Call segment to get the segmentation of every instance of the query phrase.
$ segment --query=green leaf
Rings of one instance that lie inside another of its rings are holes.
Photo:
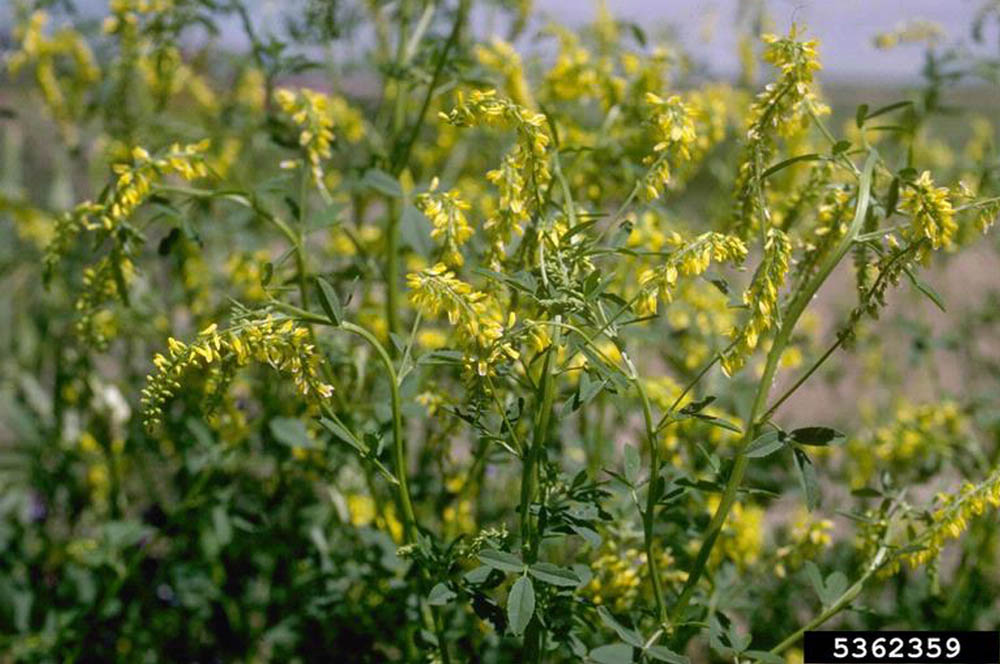
[[[420,255],[429,255],[433,248],[433,242],[430,236],[431,222],[421,211],[412,204],[408,202],[403,205],[399,227],[401,240]]]
[[[480,552],[478,556],[481,562],[500,571],[520,573],[524,571],[525,567],[524,563],[516,556],[510,553],[493,549],[487,549]]]
[[[402,189],[397,179],[388,173],[379,169],[372,168],[366,171],[363,177],[362,182],[369,187],[387,196],[397,198],[403,195]]]
[[[888,190],[886,203],[885,204],[885,211],[886,217],[893,215],[899,200],[900,188],[900,177],[893,177]]]
[[[627,644],[621,643],[601,646],[591,651],[588,656],[589,661],[599,664],[630,664],[633,660],[633,648]]]
[[[847,151],[850,149],[851,145],[850,141],[846,140],[841,140],[836,142],[832,148],[832,152],[834,155],[838,155]]]
[[[602,539],[598,532],[590,528],[571,523],[570,527],[575,533],[583,538],[592,546],[596,548],[600,546]]]
[[[624,465],[625,477],[629,484],[635,485],[640,469],[640,458],[636,447],[630,444],[626,444],[624,450]]]
[[[907,268],[905,272],[914,287],[934,303],[941,311],[947,313],[941,297],[931,286],[917,277]]]
[[[812,462],[808,455],[800,449],[793,447],[793,453],[801,484],[806,500],[807,509],[810,511],[814,510],[819,504],[820,500],[820,491],[814,467]]]
[[[747,650],[742,653],[747,657],[767,664],[785,664],[786,660],[782,657],[768,651],[751,650]]]
[[[529,573],[536,578],[543,582],[553,585],[565,587],[575,587],[579,585],[580,580],[574,571],[546,562],[534,563],[529,568]]]
[[[272,434],[278,442],[293,448],[310,449],[314,449],[318,447],[316,441],[310,437],[304,423],[300,420],[296,418],[277,417],[270,420],[269,427]]]
[[[862,128],[867,117],[867,113],[869,109],[868,104],[861,104],[857,109],[855,119],[856,125],[859,129]]]
[[[515,635],[522,635],[533,615],[535,607],[535,593],[530,577],[526,576],[520,576],[511,588],[507,601],[507,612],[510,628]]]
[[[769,455],[785,446],[786,434],[779,430],[771,430],[758,437],[748,445],[745,451],[745,455],[750,458],[762,458]]]
[[[826,587],[821,572],[816,564],[810,560],[804,562],[804,571],[810,583],[823,605],[826,606]]]
[[[320,303],[330,322],[335,326],[340,326],[343,320],[343,310],[338,296],[332,285],[325,279],[321,277],[316,277],[316,283],[318,288]]]
[[[825,446],[845,438],[844,434],[834,429],[826,427],[804,427],[793,430],[789,433],[789,437],[795,442],[802,445],[815,446]]]
[[[337,422],[327,418],[320,418],[319,423],[338,439],[352,447],[363,455],[367,453],[367,450],[361,441],[348,430]]]
[[[480,584],[485,583],[492,571],[492,567],[485,565],[481,565],[464,574],[463,577],[468,583],[477,585]]]
[[[804,161],[814,161],[821,160],[825,157],[816,153],[799,155],[782,161],[766,169],[761,175],[762,180],[796,163]],[[848,142],[848,147],[851,145]]]
[[[913,105],[912,101],[907,100],[893,103],[882,107],[866,114],[866,120],[874,118],[906,106]]]
[[[641,648],[645,645],[642,637],[636,630],[626,627],[616,620],[607,608],[600,605],[597,609],[598,616],[606,626],[615,631],[622,640],[635,647]]]
[[[431,590],[427,598],[427,603],[432,606],[441,606],[445,605],[457,596],[445,583],[437,583]]]
[[[826,582],[826,590],[829,600],[826,604],[831,604],[837,600],[844,592],[848,586],[848,579],[841,571],[835,571],[828,576]]]
[[[679,654],[663,646],[654,645],[649,647],[644,651],[646,655],[658,661],[663,661],[672,664],[688,664],[690,660],[688,657]]]
[[[692,402],[681,408],[679,412],[686,415],[695,415],[704,409],[718,398],[714,396],[708,396],[700,400]]]

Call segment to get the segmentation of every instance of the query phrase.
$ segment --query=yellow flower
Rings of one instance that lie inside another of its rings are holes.
[[[726,374],[731,376],[741,368],[749,356],[756,348],[762,336],[776,326],[779,321],[778,296],[788,271],[791,254],[791,244],[786,234],[778,229],[772,228],[768,233],[762,260],[749,287],[744,293],[743,300],[749,309],[749,316],[742,326],[734,331],[734,347],[722,358],[721,365]]]
[[[329,193],[324,182],[323,161],[331,156],[331,145],[334,138],[333,129],[334,121],[331,109],[331,100],[328,95],[303,87],[297,91],[282,88],[275,91],[275,99],[279,107],[299,129],[299,142],[305,153],[312,173],[313,181],[324,197],[329,198]]]
[[[442,247],[444,263],[452,267],[460,267],[464,262],[460,249],[473,234],[473,230],[469,225],[465,213],[471,206],[454,191],[437,193],[438,181],[436,177],[432,182],[429,191],[416,196],[415,201],[416,207],[429,218],[433,227],[431,235]]]
[[[686,245],[669,255],[666,261],[657,267],[644,270],[639,277],[640,292],[637,296],[635,310],[641,316],[656,315],[658,298],[670,303],[679,276],[696,276],[706,272],[712,261],[721,262],[728,261],[736,263],[741,262],[747,254],[746,245],[738,238],[715,232],[708,232],[699,236]]]
[[[468,284],[457,278],[442,262],[432,267],[407,275],[407,283],[410,291],[410,300],[424,315],[433,317],[444,311],[455,332],[459,342],[465,351],[467,366],[480,376],[490,375],[496,364],[505,359],[516,359],[518,353],[509,342],[504,341],[505,329],[499,306],[494,299],[484,293],[475,290]]]
[[[453,125],[460,127],[476,125],[514,129],[517,134],[517,143],[504,157],[499,168],[488,172],[485,177],[499,189],[499,203],[484,225],[490,244],[489,262],[497,264],[504,253],[506,244],[514,234],[523,234],[523,226],[543,205],[543,194],[551,178],[547,158],[547,150],[550,139],[545,127],[545,117],[496,94],[495,90],[484,91],[474,90],[467,100],[459,93],[455,109],[440,116]]]
[[[901,208],[911,216],[909,235],[912,240],[927,238],[934,249],[949,247],[958,227],[954,217],[954,212],[947,188],[935,186],[929,171],[925,171],[903,191]]]
[[[656,143],[653,148],[653,154],[646,157],[645,162],[653,166],[644,179],[643,190],[646,200],[654,200],[660,196],[660,187],[668,185],[671,181],[671,171],[667,155],[686,161],[691,159],[691,149],[697,141],[693,109],[678,96],[674,95],[665,100],[652,93],[646,93],[646,102],[652,106],[652,121]]]
[[[158,354],[153,359],[156,372],[148,376],[141,400],[146,427],[154,428],[160,423],[163,413],[162,408],[181,388],[180,379],[193,368],[209,371],[209,381],[218,387],[223,387],[230,382],[235,371],[253,361],[271,366],[276,370],[291,377],[299,394],[313,403],[328,398],[334,389],[319,378],[319,367],[323,360],[310,343],[308,329],[297,326],[292,320],[276,321],[270,315],[260,319],[251,319],[221,334],[214,324],[203,330],[190,345],[172,338],[168,339],[168,355]]]

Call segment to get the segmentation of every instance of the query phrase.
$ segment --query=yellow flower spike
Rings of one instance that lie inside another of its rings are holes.
[[[253,359],[271,366],[280,372],[290,375],[299,394],[309,402],[328,398],[334,389],[319,378],[319,367],[324,360],[306,340],[309,336],[291,320],[283,321],[276,329],[269,315],[266,319],[250,320],[220,335],[215,325],[209,326],[199,338],[210,337],[200,344],[185,345],[173,339],[168,340],[171,353],[169,360],[160,355],[154,362],[157,371],[147,377],[147,384],[142,393],[142,407],[146,426],[151,428],[159,424],[163,405],[172,398],[181,387],[178,378],[195,368],[203,366],[219,372],[223,384],[228,383],[236,369],[246,365]]]
[[[499,204],[484,226],[490,244],[489,263],[496,265],[512,236],[522,234],[524,225],[543,204],[543,192],[551,179],[547,153],[550,137],[544,129],[545,117],[498,95],[495,90],[486,91],[474,90],[466,100],[462,94],[456,95],[457,103],[453,110],[441,116],[451,124],[460,127],[481,125],[515,129],[518,139],[513,149],[505,155],[499,168],[488,172],[485,177],[499,189]]]
[[[779,291],[788,272],[791,255],[791,243],[787,235],[778,229],[770,229],[764,249],[764,256],[750,285],[743,295],[743,301],[750,308],[750,313],[743,325],[734,331],[734,347],[722,358],[721,365],[725,373],[731,376],[740,369],[756,348],[761,336],[777,326],[778,299]]]
[[[932,248],[936,249],[949,247],[958,228],[954,215],[954,211],[947,188],[935,186],[929,171],[925,171],[903,191],[901,208],[911,216],[911,222],[908,234],[912,240],[923,238],[930,240]]]
[[[705,272],[713,261],[739,263],[743,261],[747,253],[746,245],[738,238],[720,233],[708,232],[699,236],[685,246],[678,249],[669,256],[663,264],[656,268],[647,268],[640,274],[639,281],[640,290],[635,307],[636,313],[643,316],[654,315],[657,310],[657,297],[669,303],[679,275],[688,276],[696,276]]]
[[[438,242],[442,249],[442,256],[445,263],[452,267],[459,267],[465,262],[460,249],[473,236],[473,230],[469,224],[465,213],[471,206],[454,191],[437,193],[438,179],[434,178],[429,191],[418,195],[415,199],[415,205],[432,223],[431,237]]]

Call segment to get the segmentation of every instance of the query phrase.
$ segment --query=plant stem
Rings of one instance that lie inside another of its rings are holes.
[[[536,561],[542,533],[532,528],[530,507],[535,497],[535,493],[538,482],[538,468],[543,450],[547,441],[555,390],[555,375],[552,369],[555,362],[554,354],[561,341],[561,315],[557,315],[551,343],[544,362],[539,390],[539,407],[535,415],[535,424],[531,443],[522,462],[521,492],[520,501],[520,527],[522,543],[522,555],[525,561],[530,564]],[[541,631],[537,616],[532,618],[525,632],[524,639],[524,662],[539,662],[541,655]]]
[[[671,612],[671,622],[675,624],[682,618],[707,563],[709,557],[734,504],[749,461],[745,453],[747,446],[754,440],[759,423],[758,418],[765,406],[781,356],[801,315],[815,294],[850,247],[861,228],[868,211],[872,173],[876,160],[876,152],[870,151],[860,179],[855,217],[836,250],[828,256],[814,277],[802,287],[791,302],[768,354],[763,374],[757,385],[754,399],[745,421],[744,431],[729,478],[718,506],[710,522],[690,573],[683,589]]]
[[[409,489],[406,456],[406,446],[402,428],[402,419],[398,380],[394,365],[386,349],[373,334],[366,329],[350,322],[342,322],[340,328],[364,338],[375,351],[389,378],[394,460],[396,472],[396,478],[399,483],[398,490],[404,518],[404,530],[407,542],[416,543],[417,522]]]
[[[817,628],[848,606],[862,591],[866,583],[885,561],[889,550],[883,545],[876,553],[872,560],[868,565],[863,575],[827,608],[806,624],[771,649],[771,653],[778,654],[797,642],[805,632]]]
[[[383,344],[368,330],[358,325],[344,321],[338,327],[363,338],[374,350],[385,370],[389,381],[392,418],[393,452],[395,465],[398,497],[403,515],[404,536],[407,543],[416,545],[419,528],[409,489],[405,438],[403,434],[401,402],[399,392],[399,381],[392,359]],[[427,625],[436,635],[442,660],[445,664],[449,664],[451,660],[447,645],[444,639],[442,622],[438,613],[433,607],[429,609],[421,596],[420,601]],[[280,308],[306,321],[336,327],[334,323],[327,318],[293,306],[281,303],[274,303]],[[425,582],[428,578],[426,570],[422,570],[422,576]]]
[[[632,381],[639,393],[641,399],[648,446],[649,463],[650,467],[648,484],[646,509],[641,515],[643,520],[644,540],[648,567],[659,619],[661,624],[665,624],[669,618],[665,603],[657,559],[654,553],[654,543],[653,532],[656,505],[658,498],[656,490],[657,484],[660,480],[660,461],[656,430],[653,420],[651,404],[646,391],[639,378],[635,376]]]
[[[386,315],[389,333],[395,333],[400,329],[399,310],[399,225],[402,207],[398,198],[390,198],[388,209],[388,223],[386,231],[386,241],[387,263],[385,275],[386,289]]]

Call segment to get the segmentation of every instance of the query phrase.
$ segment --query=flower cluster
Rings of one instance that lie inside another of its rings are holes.
[[[302,88],[297,91],[282,88],[275,91],[275,100],[280,108],[299,129],[298,140],[306,155],[315,185],[326,197],[330,196],[324,181],[323,161],[331,156],[331,145],[334,139],[333,128],[334,124],[330,99],[327,95],[307,88]]]
[[[133,164],[115,164],[112,169],[117,178],[98,218],[100,225],[104,230],[111,231],[116,225],[130,217],[138,206],[146,200],[153,184],[167,175],[174,174],[188,181],[209,175],[203,156],[210,142],[206,139],[200,142],[183,146],[175,144],[165,153],[154,158],[145,149],[138,147],[132,149]]]
[[[75,121],[84,105],[82,96],[100,77],[100,72],[92,51],[81,34],[70,28],[60,29],[50,36],[46,36],[44,31],[50,15],[40,9],[32,14],[26,24],[15,31],[15,36],[20,42],[20,49],[11,54],[8,60],[8,67],[11,74],[16,74],[29,63],[34,65],[34,77],[45,104],[55,120],[68,144],[75,145],[78,139]]]
[[[933,46],[945,36],[945,32],[942,26],[938,23],[922,19],[913,19],[900,24],[891,31],[879,33],[875,38],[875,46],[880,49],[887,50],[901,44],[925,43],[928,47]]]
[[[510,100],[497,95],[495,90],[481,91],[476,89],[466,100],[460,93],[454,109],[441,117],[457,127],[480,125],[515,129],[518,137],[517,143],[504,157],[499,168],[487,173],[487,178],[499,188],[499,202],[484,228],[491,242],[489,261],[496,264],[504,254],[506,244],[514,234],[523,233],[525,223],[541,209],[544,191],[551,178],[547,156],[550,138],[545,128],[545,117],[516,104]]]
[[[764,132],[770,128],[783,135],[796,132],[800,128],[808,113],[808,104],[818,102],[814,86],[814,72],[821,68],[817,53],[818,40],[799,41],[797,28],[793,26],[788,36],[783,38],[769,33],[761,38],[767,44],[762,57],[780,71],[780,81],[767,85],[751,107],[749,136],[751,140],[762,140]]]
[[[221,333],[215,324],[200,332],[194,342],[186,344],[173,338],[168,339],[168,354],[157,354],[154,359],[156,372],[147,377],[147,384],[142,393],[142,408],[146,426],[152,428],[160,424],[164,406],[181,388],[181,379],[189,372],[195,370],[215,370],[209,378],[219,385],[228,384],[236,370],[253,362],[269,365],[278,371],[291,377],[299,394],[308,400],[315,401],[328,398],[334,389],[319,378],[319,368],[323,360],[309,340],[309,329],[298,326],[291,320],[275,320],[269,315],[263,318],[243,322],[227,331]]]
[[[148,199],[155,183],[172,174],[189,181],[209,174],[203,158],[208,145],[208,140],[184,146],[176,144],[163,154],[154,157],[141,147],[132,148],[132,162],[115,164],[112,169],[116,176],[99,203],[84,202],[58,219],[52,238],[45,250],[43,258],[43,276],[48,280],[63,258],[73,248],[76,237],[83,231],[102,233],[111,240],[112,250],[95,264],[86,268],[83,274],[83,287],[74,305],[80,316],[76,326],[79,334],[100,347],[104,346],[114,329],[107,317],[100,315],[103,304],[116,297],[127,302],[127,288],[136,271],[133,262],[136,242],[141,236],[126,225],[139,206]]]
[[[204,154],[209,145],[208,139],[197,143],[185,145],[174,144],[167,152],[153,157],[145,148],[136,147],[131,150],[132,163],[116,163],[112,168],[116,177],[99,203],[84,202],[62,217],[57,224],[55,234],[45,252],[44,265],[46,274],[50,274],[64,255],[71,249],[75,236],[84,230],[106,232],[110,234],[131,217],[136,210],[150,195],[153,185],[168,175],[177,175],[186,180],[192,180],[209,175],[204,159]]]
[[[674,95],[665,100],[652,93],[646,93],[646,100],[652,107],[652,123],[657,142],[652,149],[654,154],[647,156],[644,162],[651,165],[651,169],[644,179],[643,193],[648,200],[658,199],[661,194],[660,187],[668,185],[671,180],[671,166],[667,158],[669,154],[683,161],[691,160],[691,147],[697,142],[693,110],[679,96]]]
[[[81,338],[101,349],[105,348],[109,340],[115,337],[118,330],[117,322],[112,312],[104,307],[106,302],[116,299],[126,300],[126,289],[134,280],[136,273],[135,264],[126,256],[113,257],[105,256],[92,265],[85,268],[82,277],[82,288],[75,302],[75,308],[78,316],[75,325],[76,332]]]
[[[485,67],[498,71],[503,78],[503,87],[513,102],[525,108],[535,108],[535,102],[524,74],[521,56],[510,43],[498,38],[494,38],[487,44],[476,45],[475,55],[478,62]]]
[[[806,511],[801,510],[792,525],[788,544],[779,547],[776,552],[775,573],[780,578],[785,578],[789,572],[796,570],[807,560],[815,559],[821,552],[832,544],[832,533],[834,522],[828,519],[815,517]]]
[[[516,359],[518,354],[511,344],[503,340],[505,332],[502,315],[496,302],[486,294],[475,290],[468,284],[457,278],[442,262],[432,267],[408,275],[407,280],[411,301],[423,315],[435,316],[443,311],[447,316],[466,352],[466,365],[480,376],[488,376],[503,358]],[[507,327],[513,326],[514,320],[512,314]]]
[[[647,557],[645,552],[635,548],[629,548],[623,551],[608,546],[609,550],[598,557],[591,565],[593,576],[582,592],[588,595],[594,604],[606,606],[614,612],[626,611],[636,604],[644,588],[649,588]],[[661,581],[671,584],[683,583],[687,576],[684,571],[677,569],[675,561],[669,549],[665,549],[660,552],[658,563],[661,574]]]
[[[559,50],[552,66],[545,76],[543,87],[547,97],[560,101],[588,98],[602,98],[608,107],[612,103],[607,94],[619,97],[625,82],[611,77],[611,62],[603,58],[597,61],[588,49],[581,44],[580,35],[573,31],[562,27],[553,27],[549,29],[559,41]]]
[[[747,256],[746,245],[736,237],[714,232],[706,232],[668,256],[666,261],[657,267],[644,270],[639,277],[640,291],[635,308],[638,314],[644,316],[656,314],[659,299],[670,302],[679,276],[696,276],[702,274],[709,268],[711,261],[739,263]]]
[[[937,459],[968,437],[968,420],[956,402],[945,400],[941,402],[915,405],[907,401],[902,401],[896,406],[892,421],[876,428],[869,433],[852,437],[846,442],[845,457],[851,469],[850,475],[856,488],[862,487],[880,470],[887,469],[898,475],[906,468],[926,464]]]
[[[810,111],[818,114],[828,112],[827,107],[818,101],[813,75],[820,66],[817,57],[816,40],[801,41],[797,40],[797,29],[793,26],[788,37],[765,35],[762,39],[767,44],[763,57],[781,72],[778,81],[768,84],[752,103],[749,113],[744,156],[736,180],[737,202],[737,221],[742,232],[747,233],[759,226],[765,213],[762,208],[760,174],[775,150],[776,136],[789,136],[799,133],[807,125]]]
[[[978,485],[968,482],[964,483],[960,490],[954,494],[938,494],[937,499],[939,506],[930,516],[930,524],[918,535],[917,542],[923,547],[918,550],[904,552],[900,558],[914,568],[936,560],[947,541],[959,538],[968,527],[969,520],[984,513],[988,507],[1000,508],[1000,470],[995,470],[987,479]]]
[[[764,542],[764,509],[756,505],[737,502],[733,506],[730,516],[721,532],[718,545],[713,551],[709,561],[710,566],[715,567],[727,559],[731,561],[740,569],[745,569],[757,563],[762,553]],[[721,497],[713,494],[708,501],[709,512],[715,513]]]
[[[958,228],[948,189],[943,187],[936,187],[929,171],[924,171],[918,178],[907,186],[902,195],[901,208],[912,217],[909,232],[910,239],[927,238],[934,249],[950,247],[954,235]]]
[[[791,254],[791,243],[787,235],[779,229],[772,228],[768,233],[764,248],[764,254],[751,283],[743,295],[743,301],[749,308],[749,316],[745,323],[735,331],[733,348],[722,358],[721,365],[726,374],[730,376],[741,369],[747,358],[755,349],[761,337],[778,324],[779,320],[778,296],[788,272]]]
[[[465,213],[471,206],[454,191],[438,192],[438,178],[433,179],[429,191],[415,196],[415,206],[428,217],[432,224],[431,237],[437,241],[442,250],[442,258],[445,264],[451,267],[460,267],[464,262],[460,249],[473,234],[473,229],[469,225]]]

